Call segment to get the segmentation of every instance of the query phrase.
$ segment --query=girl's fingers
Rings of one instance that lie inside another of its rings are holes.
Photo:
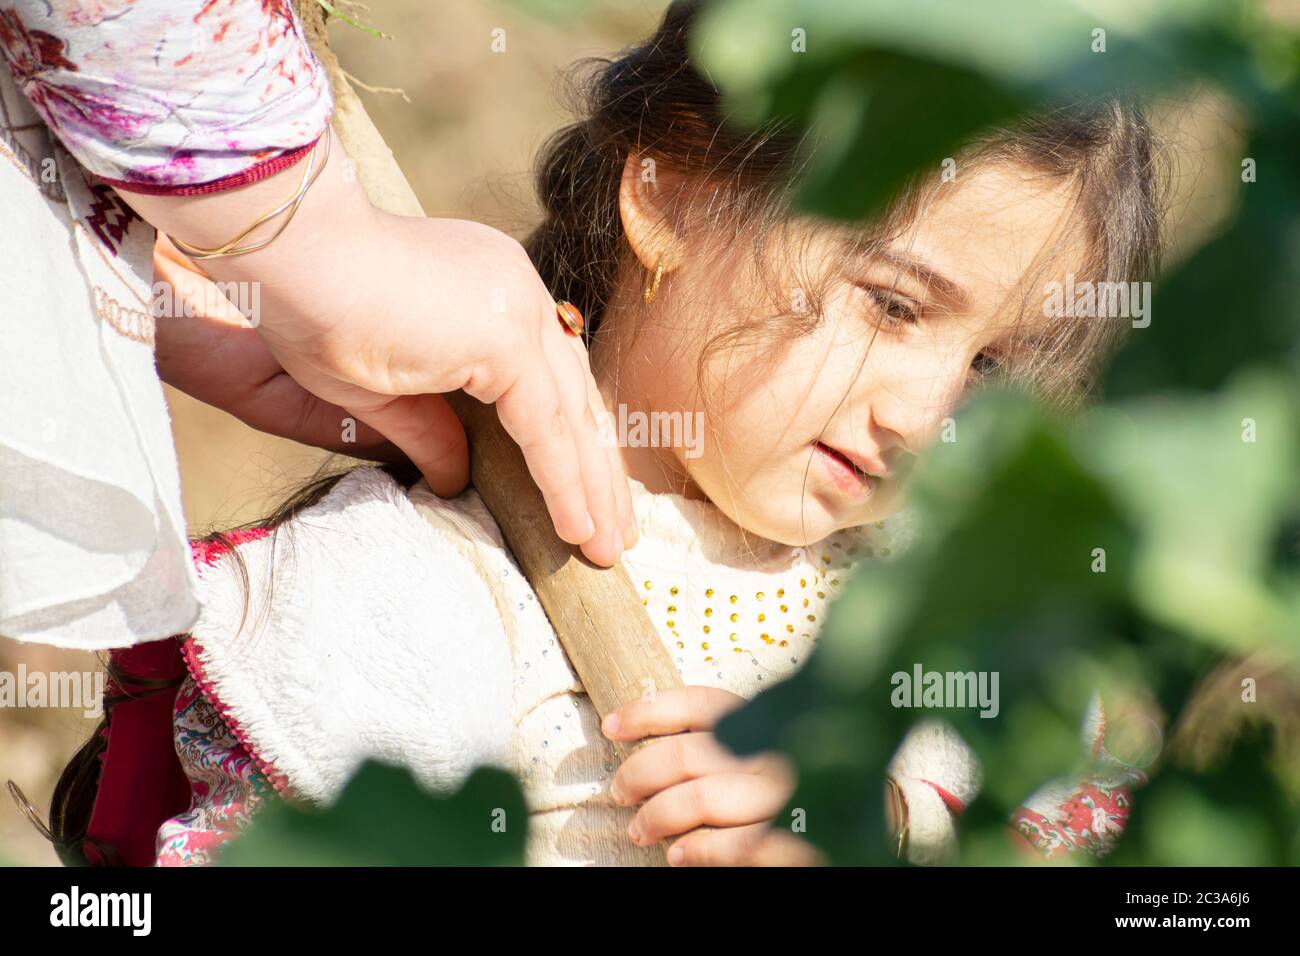
[[[754,866],[823,866],[828,863],[823,854],[811,844],[792,833],[781,829],[771,828],[754,852],[749,865]]]
[[[613,489],[610,459],[600,444],[597,425],[589,403],[588,372],[568,343],[557,318],[543,333],[542,345],[546,361],[551,365],[554,377],[560,389],[560,404],[571,429],[588,510],[596,526],[596,533],[582,545],[583,552],[595,563],[606,566],[616,563],[622,552],[620,527],[621,522]]]
[[[619,768],[610,784],[611,797],[620,805],[634,805],[679,783],[713,774],[726,773],[769,773],[776,781],[786,775],[786,765],[777,754],[764,754],[748,758],[740,758],[720,744],[710,732],[680,734],[652,741],[628,757]]]
[[[767,777],[746,773],[722,773],[692,780],[669,788],[652,797],[635,815],[629,825],[629,836],[638,846],[649,846],[671,836],[683,834],[702,826],[729,827],[743,826],[768,820],[781,810],[790,795],[785,786],[775,786]]]
[[[674,866],[815,866],[824,864],[824,858],[813,846],[792,833],[777,829],[765,822],[742,827],[696,831],[681,838],[672,844],[668,853],[668,862]]]
[[[651,736],[664,736],[688,731],[711,730],[722,717],[744,704],[745,700],[737,695],[721,689],[702,685],[691,685],[661,690],[623,705],[606,716],[601,729],[609,740],[621,741],[636,740]]]
[[[675,841],[668,850],[668,863],[673,866],[700,866],[733,867],[750,865],[768,832],[769,826],[766,821],[745,826],[695,831]]]

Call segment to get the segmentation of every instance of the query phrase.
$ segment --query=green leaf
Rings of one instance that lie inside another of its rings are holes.
[[[1175,387],[1210,389],[1221,386],[1239,369],[1248,364],[1268,365],[1290,376],[1300,376],[1300,179],[1295,175],[1296,157],[1300,155],[1300,124],[1293,120],[1287,127],[1257,132],[1240,157],[1254,162],[1256,182],[1235,184],[1243,207],[1230,228],[1195,253],[1155,287],[1150,307],[1150,326],[1134,330],[1128,344],[1109,368],[1104,385],[1104,393],[1113,400]]]
[[[1155,91],[1208,74],[1255,97],[1278,99],[1276,92],[1255,70],[1244,20],[1210,1],[1104,4],[1088,11],[1071,4],[993,0],[978,5],[958,0],[917,0],[903,5],[892,0],[732,0],[707,8],[691,41],[696,60],[724,91],[735,118],[751,124],[780,121],[808,134],[812,150],[799,198],[803,209],[831,218],[868,219],[881,211],[914,176],[935,172],[980,130],[1084,96]],[[1106,30],[1104,51],[1094,49],[1097,29]]]
[[[1148,398],[1094,411],[1075,433],[1080,456],[1096,462],[1105,482],[1142,533],[1131,579],[1134,602],[1153,618],[1210,641],[1227,652],[1245,653],[1269,641],[1296,640],[1300,625],[1279,587],[1266,578],[1283,520],[1295,512],[1300,461],[1300,389],[1275,375],[1241,375],[1226,388],[1214,394]]]
[[[884,766],[909,727],[923,717],[940,716],[952,722],[979,754],[991,782],[985,796],[1002,820],[1030,790],[1080,764],[1078,730],[1100,666],[1080,663],[1125,640],[1110,634],[1110,620],[1124,609],[1123,569],[1132,548],[1132,530],[1102,485],[1072,454],[1062,427],[1023,395],[990,393],[964,410],[957,420],[955,444],[936,447],[919,469],[913,497],[920,538],[897,561],[864,564],[832,611],[814,657],[802,671],[723,721],[718,731],[725,743],[742,753],[778,747],[794,758],[802,782],[789,806],[806,812],[807,836],[839,863],[880,863],[890,859],[881,831]],[[891,675],[910,672],[918,663],[926,671],[999,673],[1001,709],[997,718],[980,718],[975,710],[916,711],[893,707]],[[1094,548],[1104,547],[1116,573],[1094,573]],[[1025,730],[1037,738],[1026,748]]]
[[[800,204],[823,216],[858,219],[875,215],[916,176],[930,173],[981,129],[1082,96],[1152,93],[1188,82],[1214,83],[1239,100],[1250,117],[1257,181],[1241,185],[1242,208],[1230,231],[1195,254],[1156,290],[1150,327],[1139,330],[1105,381],[1111,403],[1067,427],[1022,398],[987,395],[960,413],[957,442],[929,453],[911,494],[919,540],[895,562],[865,564],[834,606],[816,652],[803,670],[728,717],[717,731],[739,753],[778,748],[794,758],[801,782],[786,811],[797,811],[809,838],[838,863],[890,863],[883,832],[883,778],[888,759],[920,714],[890,705],[890,675],[920,662],[926,670],[1000,673],[1000,716],[983,720],[972,710],[942,712],[977,752],[988,776],[985,791],[962,818],[966,862],[1010,862],[1005,833],[1009,813],[1048,779],[1087,772],[1077,733],[1089,695],[1144,686],[1171,720],[1219,655],[1300,643],[1300,545],[1281,543],[1300,523],[1300,444],[1300,186],[1291,171],[1299,151],[1300,35],[1260,16],[1256,5],[1186,2],[1062,4],[944,0],[732,0],[709,7],[692,41],[696,59],[725,92],[734,117],[746,123],[781,122],[816,146],[801,184]],[[1276,812],[1283,790],[1258,753],[1242,749],[1242,772],[1205,779],[1172,769],[1139,805],[1138,828],[1125,860],[1173,862],[1212,855],[1235,861],[1266,861],[1270,840],[1296,854],[1294,821]],[[1098,27],[1106,31],[1106,52],[1092,49]],[[1247,419],[1257,428],[1257,441],[1243,441]]]
[[[369,761],[356,772],[334,804],[324,809],[303,808],[288,802],[275,802],[258,815],[248,830],[222,852],[220,864],[238,866],[521,866],[528,819],[522,792],[512,776],[498,769],[480,768],[470,775],[458,791],[450,795],[431,794],[419,786],[408,771]]]
[[[362,23],[351,16],[342,12],[327,0],[316,0],[331,18],[338,19],[356,29],[381,39],[392,39],[392,36],[368,25]]]
[[[1109,700],[1138,689],[1149,692],[1165,715],[1176,714],[1221,647],[1254,648],[1300,632],[1259,632],[1262,618],[1241,594],[1262,600],[1272,614],[1290,607],[1263,585],[1268,550],[1278,517],[1295,498],[1295,407],[1285,386],[1267,377],[1242,379],[1233,390],[1210,399],[1155,402],[1102,410],[1071,425],[1055,420],[1022,395],[989,393],[972,403],[957,417],[956,443],[935,447],[919,468],[912,502],[920,538],[896,561],[864,563],[834,606],[814,656],[803,670],[727,718],[717,731],[740,754],[779,748],[794,759],[801,782],[786,811],[799,811],[809,838],[839,864],[887,863],[893,859],[883,835],[883,781],[887,762],[907,731],[920,719],[938,716],[952,724],[978,755],[986,775],[985,789],[962,819],[964,862],[1025,862],[1007,843],[1007,820],[1020,803],[1050,779],[1083,780],[1091,760],[1080,744],[1080,724],[1094,692]],[[996,718],[982,718],[975,708],[912,711],[893,706],[891,676],[919,665],[926,671],[998,673],[1000,704]],[[1254,411],[1267,438],[1241,449],[1242,409]],[[1234,489],[1219,514],[1206,507],[1218,488]],[[1276,833],[1276,826],[1242,822],[1243,834]],[[1104,549],[1105,571],[1098,571],[1097,548]]]

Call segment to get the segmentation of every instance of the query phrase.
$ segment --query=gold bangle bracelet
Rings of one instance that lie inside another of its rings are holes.
[[[218,247],[205,249],[191,245],[169,235],[170,240],[180,251],[192,260],[196,260],[243,255],[263,249],[276,239],[288,226],[309,189],[318,178],[328,162],[331,150],[331,131],[327,124],[323,137],[325,145],[324,157],[319,164],[314,163],[319,143],[309,154],[302,179],[295,194],[279,206],[260,217],[235,237]],[[269,237],[243,246],[238,245],[257,229],[286,212],[284,219]]]

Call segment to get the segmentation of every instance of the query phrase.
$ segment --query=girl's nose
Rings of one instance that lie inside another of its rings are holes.
[[[882,433],[893,436],[895,444],[916,455],[937,437],[946,419],[951,416],[970,380],[970,366],[973,356],[955,354],[936,360],[912,363],[906,368],[897,368],[896,374],[887,375],[878,383],[876,392],[871,401],[873,419]]]

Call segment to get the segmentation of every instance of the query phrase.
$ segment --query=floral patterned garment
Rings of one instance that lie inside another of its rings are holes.
[[[1028,798],[1013,816],[1012,827],[1031,846],[1048,859],[1057,859],[1075,852],[1098,858],[1104,857],[1114,849],[1127,824],[1135,791],[1147,783],[1147,767],[1161,748],[1162,733],[1158,725],[1146,718],[1127,717],[1125,721],[1144,720],[1154,745],[1136,765],[1120,759],[1107,747],[1108,718],[1101,696],[1097,693],[1092,700],[1082,728],[1082,742],[1092,764],[1092,771],[1081,781],[1066,779],[1049,782]]]
[[[175,699],[172,722],[175,750],[183,773],[190,780],[191,802],[188,811],[165,821],[158,830],[156,866],[209,865],[222,845],[246,826],[254,814],[275,791],[273,785],[191,674],[185,678]],[[194,541],[191,545],[192,558],[200,574],[221,560],[231,547],[267,536],[272,528],[253,528],[230,532],[218,538]]]
[[[1115,783],[1114,781],[1087,782],[1061,802],[1054,819],[1027,807],[1021,808],[1013,818],[1013,825],[1017,832],[1048,859],[1058,859],[1076,851],[1099,859],[1113,850],[1126,825],[1131,808],[1133,786]]]
[[[53,132],[85,168],[120,188],[162,193],[206,192],[254,181],[295,161],[322,133],[332,108],[328,79],[311,50],[289,0],[0,0],[0,50],[22,91]]]
[[[230,838],[242,830],[274,789],[247,751],[220,717],[216,709],[191,677],[185,680],[177,696],[174,713],[174,728],[177,753],[191,782],[193,798],[189,811],[165,822],[158,832],[158,866],[206,865],[213,862],[216,851]]]

